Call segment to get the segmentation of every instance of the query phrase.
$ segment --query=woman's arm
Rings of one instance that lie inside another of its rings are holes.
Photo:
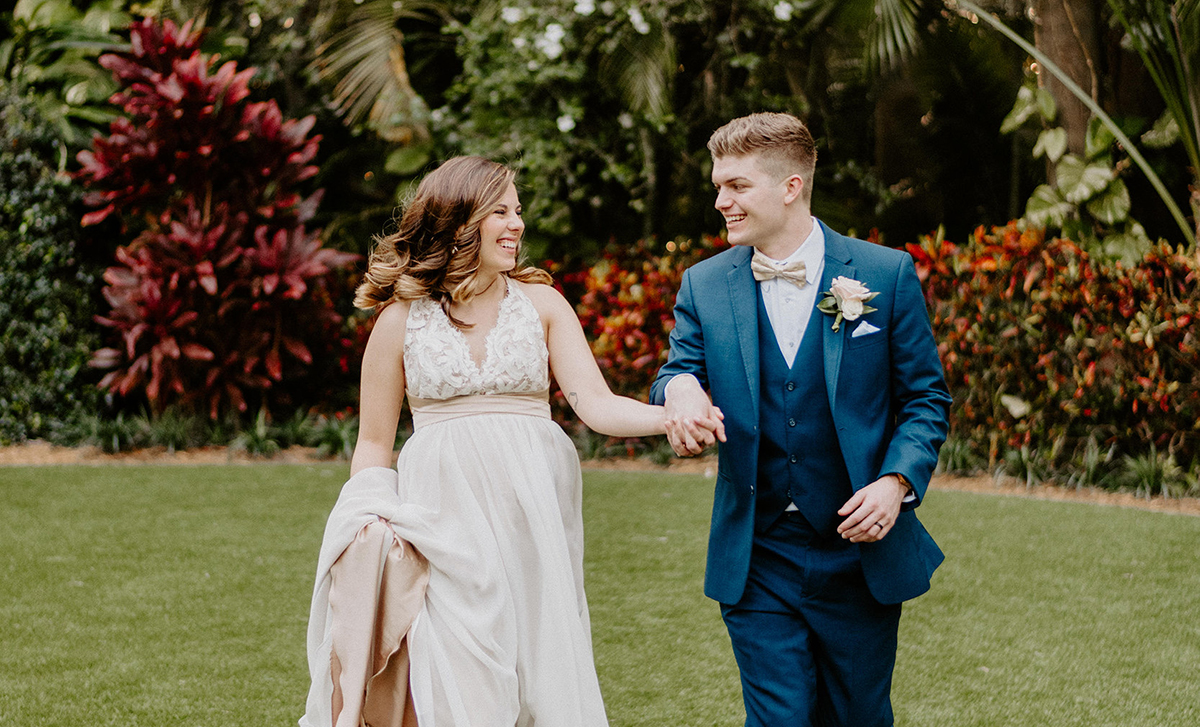
[[[611,436],[626,437],[665,434],[663,408],[613,394],[604,379],[589,347],[575,312],[558,291],[547,285],[528,285],[523,287],[538,310],[546,330],[551,371],[569,403],[583,422],[594,431]]]
[[[351,477],[366,468],[378,466],[393,467],[393,449],[405,388],[403,357],[406,323],[409,306],[407,302],[397,302],[390,305],[380,312],[370,335],[363,359],[360,392],[360,420],[359,431],[351,466]]]

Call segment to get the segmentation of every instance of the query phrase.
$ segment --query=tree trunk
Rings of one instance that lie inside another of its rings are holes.
[[[1095,100],[1099,101],[1100,51],[1100,35],[1102,31],[1099,8],[1101,0],[1032,0],[1034,9],[1035,45]],[[1043,72],[1040,77],[1053,96],[1058,106],[1058,122],[1068,134],[1068,152],[1083,155],[1087,125],[1092,112],[1049,73]]]

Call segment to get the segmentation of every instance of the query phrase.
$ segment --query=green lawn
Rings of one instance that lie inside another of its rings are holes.
[[[307,682],[303,636],[322,524],[346,473],[345,465],[264,466],[0,468],[0,725],[7,727],[293,725],[302,711]],[[949,555],[930,593],[906,607],[894,694],[899,727],[994,725],[1119,726],[1200,724],[1200,518],[935,490],[922,508],[923,519]],[[736,674],[717,608],[700,594],[711,482],[695,476],[588,472],[586,487],[588,589],[601,679],[613,726],[740,725],[742,717]]]

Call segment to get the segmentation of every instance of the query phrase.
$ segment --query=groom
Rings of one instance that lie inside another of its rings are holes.
[[[714,161],[712,179],[733,248],[685,271],[677,298],[669,358],[652,385],[651,403],[665,403],[672,445],[680,455],[695,454],[718,438],[721,442],[704,593],[720,603],[740,671],[748,727],[888,727],[893,724],[890,694],[901,602],[924,593],[944,556],[913,513],[923,497],[946,432],[950,401],[915,269],[908,254],[839,235],[811,216],[810,205],[816,154],[811,134],[799,120],[786,114],[760,113],[733,120],[715,132],[707,144]]]

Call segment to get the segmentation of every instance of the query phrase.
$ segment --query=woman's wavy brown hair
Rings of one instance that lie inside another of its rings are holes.
[[[355,291],[354,305],[359,308],[380,310],[396,300],[413,300],[429,296],[439,303],[450,320],[459,327],[470,327],[450,314],[450,302],[464,303],[484,291],[478,275],[481,242],[480,225],[499,203],[516,173],[504,165],[476,156],[465,156],[449,159],[422,180],[413,199],[404,210],[396,233],[376,237],[364,278]],[[519,258],[516,267],[504,275],[522,282],[552,284],[552,279],[546,271],[524,265]]]

